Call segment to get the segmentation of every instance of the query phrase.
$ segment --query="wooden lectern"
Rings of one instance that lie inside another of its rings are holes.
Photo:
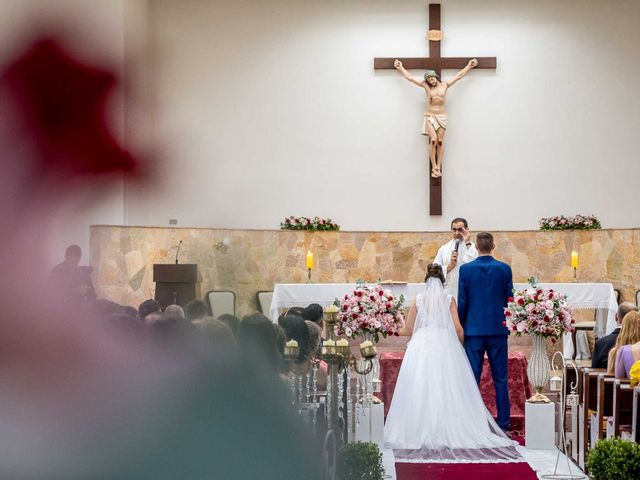
[[[197,264],[153,264],[153,280],[156,284],[155,293],[155,300],[158,301],[163,309],[168,305],[175,304],[182,306],[191,301],[200,297],[200,285],[198,277]]]

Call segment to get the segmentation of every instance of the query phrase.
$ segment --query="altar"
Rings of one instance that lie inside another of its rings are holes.
[[[597,338],[612,332],[616,327],[615,317],[618,307],[612,283],[538,283],[539,288],[552,289],[560,294],[567,295],[569,304],[575,309],[594,309],[596,313],[596,319],[595,332]],[[273,322],[277,322],[278,317],[283,310],[294,306],[305,307],[313,302],[325,307],[331,305],[334,301],[353,291],[358,285],[354,283],[301,283],[297,284],[275,284],[269,315]],[[405,305],[409,306],[413,299],[424,290],[424,283],[389,283],[382,286],[391,290],[396,298],[403,294],[405,298]],[[570,334],[563,337],[563,352],[569,359],[573,356],[574,348]],[[514,283],[514,289],[521,290],[528,288],[528,283]]]

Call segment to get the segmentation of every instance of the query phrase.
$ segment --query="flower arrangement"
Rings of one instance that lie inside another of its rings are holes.
[[[399,331],[404,325],[404,316],[402,312],[402,308],[404,301],[404,296],[394,297],[390,290],[384,290],[380,284],[371,284],[359,283],[357,287],[352,294],[347,294],[340,300],[336,299],[335,304],[340,308],[340,315],[335,327],[335,334],[353,338],[364,335],[369,334],[378,342],[380,337],[399,336]]]
[[[593,215],[586,216],[582,215],[578,215],[571,217],[567,217],[563,215],[550,217],[544,217],[539,221],[541,230],[590,230],[601,229],[601,222]]]
[[[514,291],[514,296],[509,298],[508,305],[504,310],[505,320],[504,325],[517,336],[525,334],[557,339],[564,333],[573,333],[575,321],[571,307],[567,304],[567,296],[556,293],[553,289],[546,290],[538,288],[536,279],[529,278],[530,287],[521,291]]]
[[[325,219],[317,217],[317,216],[312,219],[305,217],[298,217],[290,216],[280,223],[280,228],[283,230],[301,230],[324,231],[340,231],[340,226],[332,221],[330,218]]]

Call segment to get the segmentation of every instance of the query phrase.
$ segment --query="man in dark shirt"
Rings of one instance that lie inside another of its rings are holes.
[[[61,295],[67,299],[72,301],[81,303],[95,300],[96,296],[92,284],[90,273],[90,267],[80,267],[79,264],[82,254],[81,248],[77,245],[70,245],[65,251],[65,260],[61,263],[57,265],[51,270],[50,277],[51,286]]]
[[[620,332],[620,325],[625,315],[632,311],[638,311],[638,307],[632,303],[628,302],[622,302],[619,306],[616,318],[617,327],[612,333],[601,338],[596,341],[594,351],[592,357],[592,368],[597,368],[606,369],[608,366],[608,358],[610,350],[614,347],[617,338]]]

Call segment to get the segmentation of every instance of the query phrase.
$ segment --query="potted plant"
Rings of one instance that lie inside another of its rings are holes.
[[[379,448],[375,443],[367,442],[356,442],[354,443],[348,443],[340,449],[338,457],[337,476],[338,480],[383,480],[385,472],[382,463],[382,454]]]
[[[634,442],[617,438],[598,441],[593,449],[588,452],[587,467],[590,475],[596,480],[607,480],[640,479],[640,445]]]

